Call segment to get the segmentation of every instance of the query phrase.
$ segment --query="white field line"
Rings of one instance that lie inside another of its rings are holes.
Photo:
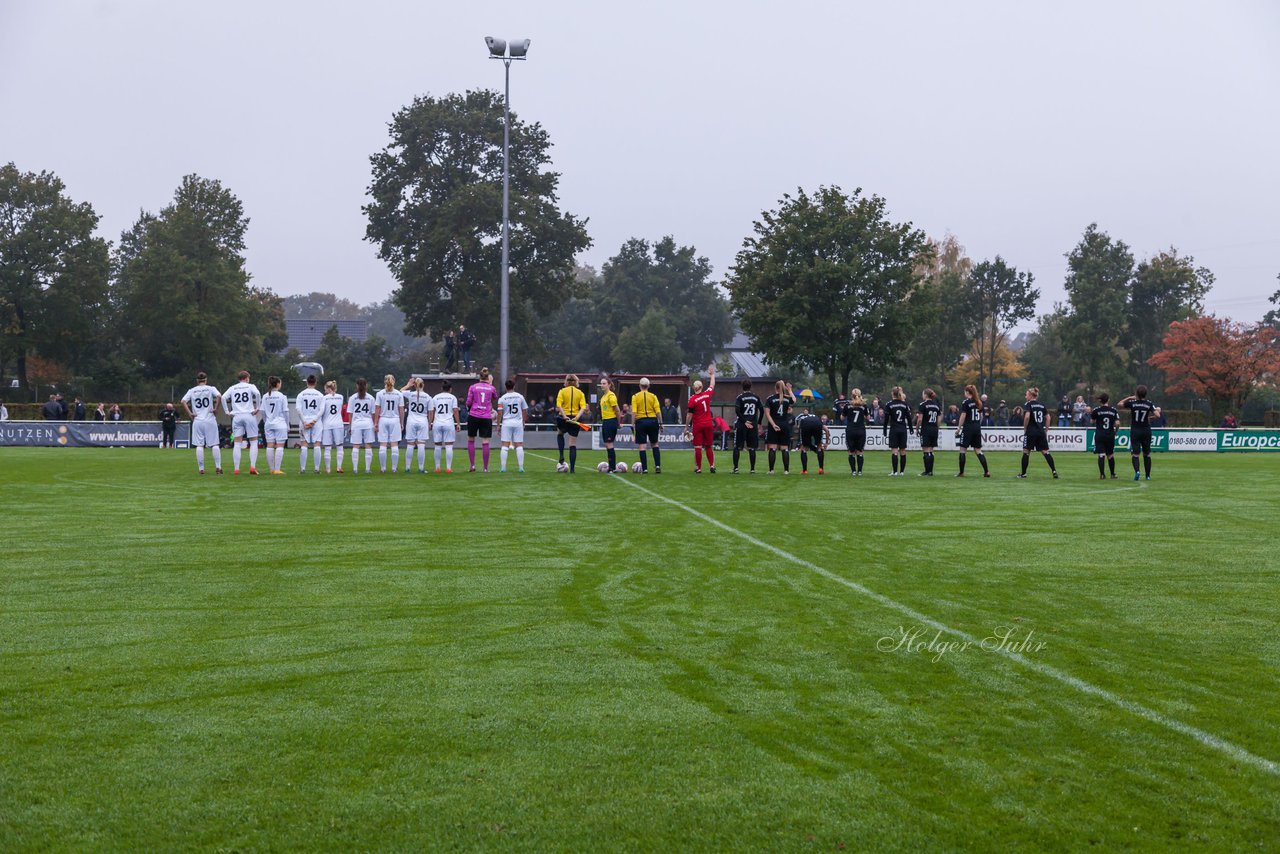
[[[1057,668],[1034,660],[1010,650],[998,648],[997,652],[1013,662],[1086,694],[1091,695],[1141,718],[1191,738],[1240,762],[1271,774],[1280,776],[1280,763],[1254,754],[1225,739],[1175,719],[1088,682]],[[637,484],[630,477],[618,476],[617,481],[679,509],[701,520],[790,562],[807,569],[824,578],[854,591],[868,599],[911,620],[978,646],[981,641],[972,635],[953,628],[892,599],[728,525],[682,503]],[[540,454],[532,454],[541,458],[555,460]]]

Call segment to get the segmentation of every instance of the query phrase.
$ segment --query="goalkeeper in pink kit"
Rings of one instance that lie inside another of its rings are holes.
[[[476,472],[475,440],[478,433],[482,439],[483,472],[488,473],[495,401],[497,397],[497,391],[490,381],[489,369],[485,367],[479,371],[479,380],[468,389],[465,406],[468,416],[467,422],[468,450],[471,472]]]

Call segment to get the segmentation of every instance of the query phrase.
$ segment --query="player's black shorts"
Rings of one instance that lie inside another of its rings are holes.
[[[982,434],[980,425],[974,425],[971,427],[967,425],[962,430],[960,441],[960,447],[977,450],[981,450],[983,446],[982,441]]]
[[[929,447],[936,448],[939,444],[939,429],[936,427],[926,427],[921,428],[921,443],[922,447]]]
[[[751,450],[757,450],[759,442],[759,435],[757,427],[754,425],[749,428],[740,423],[735,427],[734,436],[734,448],[740,450],[745,447]]]
[[[567,434],[574,437],[578,436],[580,432],[580,428],[577,423],[573,423],[558,415],[555,420],[556,428],[558,432]]]
[[[1102,455],[1110,455],[1114,454],[1115,448],[1115,434],[1105,435],[1096,432],[1095,437],[1095,453]]]
[[[648,444],[658,448],[661,426],[657,418],[637,418],[634,425],[635,440],[638,445]]]
[[[866,443],[866,433],[865,428],[860,430],[846,431],[846,443],[850,452],[860,452],[864,451]]]
[[[602,419],[601,432],[601,440],[606,443],[615,441],[619,426],[617,418]]]
[[[789,426],[783,425],[781,429],[776,430],[771,427],[766,427],[766,434],[765,441],[767,445],[774,445],[789,448],[791,439],[791,432]]]
[[[1023,448],[1025,453],[1034,451],[1047,452],[1049,449],[1047,434],[1043,433],[1038,433],[1034,434],[1028,433],[1024,435]]]
[[[1131,453],[1136,456],[1140,453],[1144,455],[1150,455],[1152,443],[1152,435],[1151,431],[1148,427],[1147,429],[1130,429]]]
[[[905,429],[893,429],[888,434],[888,446],[891,450],[895,449],[906,450],[908,446],[908,431]]]
[[[821,427],[814,429],[806,429],[802,428],[800,432],[800,441],[801,447],[811,451],[817,451],[822,445],[823,432]]]
[[[468,415],[466,430],[469,438],[474,438],[478,435],[484,439],[488,439],[492,437],[492,419],[473,415]]]

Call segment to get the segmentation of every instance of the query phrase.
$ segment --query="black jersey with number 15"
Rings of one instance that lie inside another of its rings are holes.
[[[979,430],[981,426],[980,405],[971,398],[966,397],[960,405],[962,414],[964,415],[964,429],[967,431],[974,431]]]

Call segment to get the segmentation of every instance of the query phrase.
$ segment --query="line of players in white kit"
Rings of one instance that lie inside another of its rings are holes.
[[[490,444],[495,419],[500,419],[500,470],[506,472],[510,452],[514,450],[518,471],[524,472],[524,431],[528,408],[525,398],[514,390],[515,380],[507,380],[505,393],[499,397],[486,368],[481,369],[479,381],[470,387],[465,401],[461,406],[446,379],[439,394],[427,393],[423,380],[416,378],[397,390],[394,375],[385,376],[383,389],[370,396],[365,379],[357,380],[357,391],[348,397],[339,394],[334,380],[326,383],[322,394],[312,374],[295,400],[300,430],[300,474],[307,471],[308,449],[314,451],[313,470],[319,473],[323,456],[324,472],[344,473],[346,433],[342,410],[349,413],[353,472],[360,472],[360,449],[364,450],[365,473],[372,473],[373,449],[377,445],[380,471],[398,471],[400,441],[408,444],[404,470],[409,473],[416,448],[418,472],[426,473],[427,445],[434,446],[434,473],[452,473],[454,446],[463,427],[459,412],[465,408],[470,471],[476,471],[476,438],[481,440],[483,472],[489,472]],[[258,475],[259,423],[262,419],[269,473],[283,475],[283,458],[289,430],[289,405],[278,377],[269,377],[267,394],[261,394],[246,371],[241,371],[237,383],[221,393],[209,384],[205,372],[197,373],[196,383],[181,400],[192,425],[191,439],[200,474],[205,474],[205,448],[211,449],[216,474],[223,473],[216,415],[219,407],[232,419],[233,471],[239,475],[243,450],[249,450],[249,474]]]

